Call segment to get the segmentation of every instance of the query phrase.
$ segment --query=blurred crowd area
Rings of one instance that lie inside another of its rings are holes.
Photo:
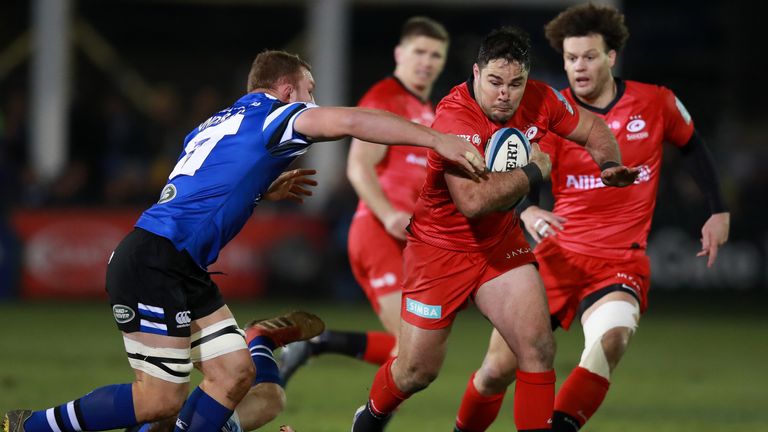
[[[29,146],[29,61],[23,61],[3,73],[0,83],[0,205],[5,214],[15,209],[79,206],[144,208],[155,202],[181,150],[184,137],[192,128],[242,95],[250,62],[262,49],[273,48],[297,52],[307,59],[306,12],[303,2],[249,2],[111,1],[81,0],[73,3],[73,20],[95,31],[117,55],[117,62],[109,67],[100,66],[79,44],[73,43],[67,165],[54,181],[40,182],[31,166]],[[683,1],[671,3],[658,0],[621,3],[631,34],[625,53],[620,55],[619,76],[671,87],[687,107],[717,161],[726,198],[732,210],[732,239],[752,241],[764,249],[768,243],[768,171],[765,167],[768,157],[768,109],[761,78],[761,56],[753,50],[759,18],[734,2]],[[428,15],[444,23],[452,36],[447,66],[432,95],[435,102],[469,75],[480,39],[489,30],[504,23],[520,26],[530,32],[534,45],[532,76],[559,88],[567,85],[560,57],[547,45],[542,28],[562,7],[546,1],[544,7],[528,1],[522,6],[471,6],[423,4],[351,2],[347,104],[353,105],[370,85],[393,71],[393,53],[402,21],[415,14]],[[679,153],[670,147],[666,153],[654,227],[679,226],[694,237],[709,213],[696,186],[678,162]],[[356,197],[341,171],[330,200],[322,205],[332,231],[340,234],[333,244],[344,253],[346,224],[354,211]],[[0,54],[29,31],[30,14],[28,2],[3,2],[0,6]],[[139,77],[143,91],[138,99],[124,83],[127,75]]]

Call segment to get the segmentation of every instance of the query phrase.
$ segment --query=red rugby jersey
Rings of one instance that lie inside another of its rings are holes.
[[[555,202],[554,212],[568,219],[564,230],[555,238],[564,248],[588,255],[610,258],[628,257],[645,251],[655,203],[661,165],[663,142],[667,141],[679,147],[685,145],[691,137],[694,127],[690,115],[674,93],[665,87],[617,79],[617,96],[604,110],[582,105],[603,118],[616,137],[621,151],[623,164],[630,167],[640,167],[642,172],[634,184],[624,188],[603,187],[599,169],[582,146],[564,139],[546,139],[541,142],[541,148],[550,154],[552,162],[552,185]],[[573,103],[577,103],[569,88],[562,93]]]
[[[512,118],[503,124],[494,122],[485,115],[475,100],[472,88],[472,80],[457,86],[438,104],[436,118],[432,127],[440,132],[459,135],[470,141],[483,154],[486,143],[495,131],[503,127],[514,127],[524,132],[531,142],[536,142],[550,131],[560,135],[569,135],[580,121],[578,111],[558,92],[542,82],[529,79],[519,106]],[[427,178],[418,200],[411,228],[412,233],[417,239],[440,248],[461,251],[480,251],[492,247],[504,238],[504,231],[515,228],[518,217],[512,211],[496,212],[470,220],[459,212],[452,200],[444,176],[448,164],[435,152],[429,151]]]
[[[409,146],[387,146],[386,156],[377,164],[376,170],[383,192],[395,208],[405,212],[412,213],[420,190],[426,176],[427,155],[428,149],[423,147]],[[357,106],[384,110],[425,126],[430,126],[434,119],[434,110],[431,102],[422,100],[418,96],[411,92],[396,78],[392,76],[384,79],[373,85],[360,100]],[[360,199],[355,216],[372,213],[364,201]]]

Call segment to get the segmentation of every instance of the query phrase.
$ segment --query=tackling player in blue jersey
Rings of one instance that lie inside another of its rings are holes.
[[[109,260],[106,285],[117,326],[122,332],[127,355],[136,376],[134,383],[103,386],[80,398],[43,411],[15,410],[4,415],[3,431],[56,432],[109,430],[175,417],[176,431],[219,431],[249,390],[262,373],[262,357],[271,360],[271,349],[284,343],[309,337],[322,331],[322,322],[311,314],[297,313],[248,326],[247,343],[206,268],[216,260],[221,249],[239,232],[260,200],[299,198],[307,193],[307,171],[283,173],[287,166],[313,143],[351,136],[366,141],[392,145],[405,143],[433,149],[475,178],[484,172],[484,160],[470,143],[456,136],[445,135],[385,112],[355,108],[316,107],[313,97],[314,84],[309,65],[296,56],[280,51],[266,51],[256,57],[248,77],[248,93],[228,108],[213,115],[188,135],[181,155],[157,203],[141,215],[134,230],[118,245]],[[189,376],[194,364],[204,375],[202,383],[188,396]],[[250,429],[259,425],[243,421],[243,429]],[[248,406],[259,406],[252,399]]]

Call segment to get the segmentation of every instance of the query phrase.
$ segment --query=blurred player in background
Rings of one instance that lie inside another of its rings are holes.
[[[349,233],[349,258],[354,276],[364,291],[386,331],[348,332],[327,330],[320,336],[309,341],[293,343],[284,349],[281,358],[281,374],[286,381],[309,357],[325,353],[336,353],[351,356],[380,366],[396,353],[400,313],[403,256],[407,226],[426,175],[427,149],[409,146],[389,147],[353,138],[348,159],[348,177],[360,199]],[[433,85],[444,67],[450,35],[440,23],[425,17],[413,17],[406,21],[402,28],[399,42],[394,51],[396,67],[393,75],[378,82],[363,97],[357,106],[385,110],[419,124],[430,126],[434,118],[434,109],[429,99]]]
[[[93,431],[115,429],[176,416],[177,431],[219,431],[262,373],[270,373],[273,381],[280,379],[271,352],[275,344],[291,342],[323,331],[316,318],[308,314],[288,316],[262,322],[249,328],[248,345],[206,268],[216,260],[221,249],[239,232],[262,199],[299,198],[305,194],[293,187],[303,175],[279,179],[286,167],[313,143],[349,136],[384,144],[410,144],[432,148],[466,170],[473,179],[486,170],[479,152],[470,144],[455,136],[445,135],[384,112],[354,108],[318,107],[313,103],[314,81],[308,64],[294,55],[278,51],[266,51],[256,57],[248,77],[247,94],[228,108],[215,114],[186,136],[183,151],[157,203],[141,215],[134,230],[123,239],[109,259],[106,284],[115,319],[123,337],[128,358],[136,376],[134,383],[103,386],[76,400],[42,411],[16,410],[5,413],[3,432]],[[189,377],[193,364],[204,374],[202,383],[188,397]],[[249,349],[259,353],[250,357]]]
[[[548,430],[554,402],[555,375],[552,366],[555,348],[549,321],[543,285],[534,265],[534,257],[524,237],[515,213],[506,210],[522,196],[549,176],[549,159],[534,143],[529,165],[506,172],[493,172],[477,183],[451,167],[434,151],[428,154],[428,175],[417,202],[404,253],[404,278],[398,355],[383,365],[375,376],[367,403],[356,411],[352,432],[380,431],[394,410],[411,395],[425,388],[437,377],[446,353],[447,339],[457,312],[472,299],[478,308],[500,331],[521,360],[515,402],[515,422],[519,431]],[[527,34],[517,29],[505,27],[492,32],[483,39],[470,80],[456,87],[439,103],[433,129],[464,137],[481,151],[494,132],[503,127],[517,127],[535,142],[548,133],[562,135],[583,143],[600,167],[606,184],[626,185],[635,180],[636,172],[620,165],[618,147],[606,124],[595,115],[571,105],[555,90],[541,82],[528,79],[530,64],[530,41]]]
[[[709,202],[712,214],[702,228],[702,248],[698,255],[707,257],[707,266],[714,264],[719,247],[728,239],[730,217],[720,192],[713,162],[681,101],[667,88],[613,77],[611,70],[629,35],[622,14],[612,7],[588,4],[569,8],[546,25],[546,35],[552,47],[562,54],[570,88],[563,91],[569,102],[602,117],[616,135],[625,165],[641,167],[640,175],[633,185],[621,190],[605,188],[587,152],[575,143],[555,138],[542,140],[540,147],[552,157],[552,185],[555,201],[553,213],[532,205],[520,215],[530,235],[538,242],[535,253],[546,288],[553,325],[568,329],[579,314],[586,343],[581,359],[557,393],[552,429],[558,431],[577,431],[597,410],[609,389],[611,374],[624,354],[641,314],[646,310],[650,271],[646,248],[661,167],[662,145],[666,140],[680,149],[686,165]],[[502,397],[507,386],[514,378],[514,366],[519,363],[497,331],[493,333],[491,346],[481,369],[474,374],[474,385],[483,397]],[[499,410],[465,396],[459,412],[475,419],[471,428],[456,428],[462,431],[481,431],[487,429]]]

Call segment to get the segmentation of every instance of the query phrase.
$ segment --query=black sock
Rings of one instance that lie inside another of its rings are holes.
[[[575,432],[580,429],[581,425],[577,419],[563,412],[558,411],[554,411],[552,419],[552,432]]]
[[[318,338],[311,341],[312,350],[312,354],[315,355],[326,353],[335,353],[357,358],[362,358],[365,352],[367,345],[367,334],[359,332],[352,332],[325,330]]]
[[[356,418],[352,428],[352,432],[382,432],[392,416],[391,414],[382,417],[374,414],[370,406],[370,400],[357,418]]]

